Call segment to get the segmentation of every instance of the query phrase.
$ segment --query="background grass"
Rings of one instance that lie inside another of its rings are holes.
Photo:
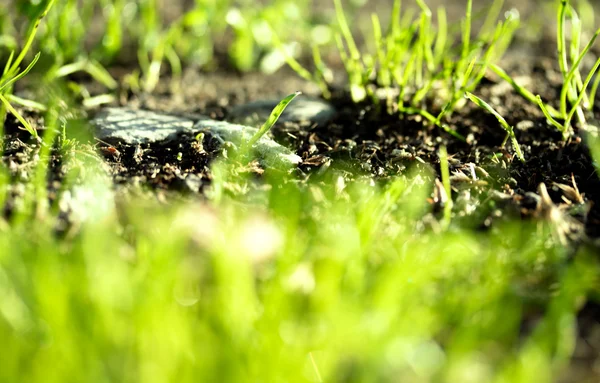
[[[133,11],[130,2],[57,2],[44,22],[31,52],[43,52],[35,69],[45,77],[42,87],[46,134],[32,152],[28,179],[12,174],[7,163],[0,165],[0,206],[17,185],[25,185],[24,196],[9,219],[0,218],[0,302],[1,382],[62,382],[335,381],[354,382],[408,381],[419,382],[550,382],[567,373],[578,337],[577,314],[587,301],[598,301],[599,271],[596,249],[591,243],[574,248],[564,242],[563,218],[559,209],[534,221],[501,218],[487,231],[473,230],[473,217],[462,217],[446,209],[444,221],[427,200],[435,186],[435,171],[427,165],[377,185],[359,175],[349,182],[335,169],[316,175],[300,187],[294,178],[268,171],[261,180],[243,176],[232,160],[213,163],[214,179],[206,202],[175,196],[166,205],[142,190],[132,194],[115,191],[101,159],[84,143],[67,139],[66,132],[81,128],[81,89],[73,90],[68,64],[91,75],[111,89],[104,67],[118,62],[128,43],[134,45],[139,68],[136,83],[140,92],[156,85],[157,64],[168,62],[174,75],[178,64],[208,66],[216,52],[217,35],[227,30],[234,36],[226,50],[240,71],[260,66],[260,57],[277,51],[279,44],[256,41],[266,21],[284,43],[297,30],[286,28],[295,20],[310,30],[320,25],[308,16],[309,3],[276,0],[256,9],[252,3],[197,1],[189,12],[167,24],[153,1],[139,1]],[[42,7],[21,0],[10,13],[0,10],[3,57],[19,47],[29,24],[17,20],[35,20]],[[46,186],[57,154],[62,155],[63,186],[54,200],[48,198]],[[502,207],[484,192],[473,215],[482,216]],[[73,226],[64,226],[64,211],[70,211]],[[449,170],[443,166],[445,189]]]

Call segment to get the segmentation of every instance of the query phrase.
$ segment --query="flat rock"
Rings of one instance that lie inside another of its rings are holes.
[[[257,128],[221,121],[213,120],[207,117],[199,116],[195,119],[141,110],[137,110],[126,108],[104,108],[91,121],[96,129],[96,138],[110,143],[143,144],[173,140],[182,135],[189,135],[194,136],[201,132],[206,133],[224,142],[231,142],[239,147],[246,142],[257,132]],[[274,167],[287,167],[296,165],[301,162],[301,158],[266,135],[253,145],[254,152],[263,164]]]
[[[336,112],[335,108],[329,103],[321,99],[302,95],[294,99],[287,107],[280,117],[277,123],[290,122],[308,122],[322,125],[328,122],[335,116]],[[262,100],[234,107],[230,111],[227,119],[232,122],[253,125],[262,125],[269,117],[272,111],[281,100]]]
[[[181,117],[157,113],[150,111],[125,108],[105,108],[98,113],[91,121],[96,128],[96,137],[102,140],[120,142],[128,144],[141,144],[157,142],[173,139],[179,134],[184,133],[193,134],[194,120]]]

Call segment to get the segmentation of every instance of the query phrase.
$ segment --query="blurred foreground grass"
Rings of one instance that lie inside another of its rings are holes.
[[[598,299],[598,256],[582,247],[576,253],[560,244],[553,225],[543,222],[506,221],[483,233],[452,226],[444,232],[432,220],[422,219],[430,208],[424,198],[432,188],[424,176],[402,176],[383,188],[358,181],[346,185],[334,172],[301,188],[276,176],[266,177],[267,186],[244,197],[231,197],[217,190],[241,179],[233,178],[225,165],[215,172],[213,202],[173,202],[167,205],[140,196],[118,197],[118,210],[108,177],[104,175],[98,159],[74,156],[70,167],[83,181],[57,203],[79,207],[73,213],[84,220],[78,230],[56,236],[57,215],[39,211],[34,204],[24,207],[11,224],[0,221],[0,338],[3,346],[0,381],[88,382],[309,381],[379,382],[383,381],[508,382],[551,382],[568,367],[577,339],[577,313],[590,298]]]

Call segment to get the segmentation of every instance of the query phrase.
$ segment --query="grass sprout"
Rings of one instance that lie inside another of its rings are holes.
[[[581,72],[581,62],[589,53],[600,33],[600,29],[596,30],[587,44],[581,49],[582,22],[574,7],[570,4],[570,0],[561,0],[557,8],[557,42],[558,62],[563,81],[561,88],[558,109],[556,109],[542,100],[541,96],[534,94],[518,84],[506,72],[496,65],[490,65],[490,69],[504,80],[511,84],[515,91],[527,100],[538,106],[543,113],[549,123],[562,133],[565,140],[572,135],[572,122],[575,117],[581,127],[585,128],[586,124],[585,113],[592,110],[600,76],[596,77],[588,93],[588,88],[600,65],[600,57],[595,63],[585,78]],[[583,9],[589,9],[589,5]]]
[[[495,0],[482,28],[474,36],[472,22],[472,0],[468,0],[465,15],[460,26],[460,33],[453,35],[447,23],[446,10],[441,6],[437,11],[437,27],[432,22],[432,11],[423,0],[416,0],[419,11],[415,17],[409,10],[403,12],[401,0],[394,0],[390,24],[384,33],[378,16],[373,14],[371,19],[376,52],[361,52],[358,48],[348,23],[341,0],[334,0],[338,30],[335,36],[336,45],[348,77],[348,87],[354,103],[370,99],[375,103],[379,102],[376,93],[376,88],[397,89],[398,95],[395,99],[396,110],[403,114],[419,114],[431,123],[460,138],[460,134],[452,130],[444,121],[457,107],[466,91],[472,91],[477,87],[487,70],[506,50],[519,24],[518,11],[507,12],[504,20],[497,22],[496,18],[503,4],[503,0]],[[303,78],[314,81],[323,89],[331,82],[318,72],[312,73],[288,56],[288,64]],[[461,45],[456,47],[453,40],[461,40]],[[388,101],[392,101],[391,92],[387,92]]]
[[[443,207],[443,226],[446,230],[450,225],[452,217],[452,208],[453,204],[451,191],[450,174],[448,160],[448,155],[447,150],[445,146],[441,146],[439,150],[440,166],[442,182],[443,187],[446,194],[447,198]]]
[[[469,92],[466,92],[465,96],[474,103],[491,114],[497,119],[501,126],[506,132],[506,136],[504,140],[501,145],[501,147],[504,147],[509,138],[516,153],[518,158],[523,162],[525,162],[525,159],[521,150],[518,142],[515,136],[513,127],[509,125],[505,119],[490,105],[484,101],[480,98]]]
[[[272,128],[286,108],[295,98],[301,94],[298,90],[297,92],[290,94],[280,101],[272,111],[268,119],[267,120],[256,133],[246,144],[247,147],[251,147]]]
[[[36,54],[34,58],[25,69],[21,70],[20,66],[32,46],[34,40],[38,29],[41,22],[53,6],[54,0],[49,0],[39,12],[31,21],[29,25],[24,44],[20,51],[19,55],[15,58],[14,51],[10,54],[0,78],[0,101],[2,105],[0,108],[0,121],[3,125],[5,120],[7,111],[14,115],[28,132],[34,137],[38,138],[37,132],[29,123],[14,107],[11,102],[30,106],[33,102],[17,97],[13,97],[12,93],[14,83],[22,78],[29,73],[40,57],[40,53]]]

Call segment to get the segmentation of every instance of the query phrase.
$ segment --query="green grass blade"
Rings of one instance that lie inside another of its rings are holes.
[[[8,87],[29,73],[29,72],[37,62],[39,60],[40,54],[41,53],[37,53],[27,67],[21,72],[7,80],[6,82],[0,85],[0,92]]]
[[[447,200],[444,206],[443,217],[443,226],[445,230],[450,226],[452,215],[452,210],[453,204],[451,192],[450,174],[449,169],[448,156],[446,147],[442,145],[439,150],[440,165],[440,169],[442,181],[443,186],[447,196]]]
[[[536,98],[536,103],[540,108],[542,112],[548,121],[560,131],[563,132],[566,130],[563,124],[559,123],[551,114],[548,110],[548,109],[539,95],[537,95]]]
[[[592,78],[600,66],[600,57],[590,71],[583,84],[583,88],[582,88],[578,98],[572,107],[565,121],[565,129],[568,129],[573,116],[577,110],[585,95],[585,92]]]
[[[401,24],[400,23],[401,19],[401,15],[402,1],[400,0],[394,0],[393,6],[392,9],[392,14],[390,22],[391,35],[394,37],[398,36],[400,32],[401,28]]]
[[[313,75],[298,62],[285,48],[283,44],[274,31],[274,29],[270,27],[271,30],[272,40],[275,46],[279,51],[290,68],[296,72],[299,76],[308,81],[314,81]]]
[[[463,42],[461,56],[462,61],[466,60],[466,59],[469,54],[470,50],[470,45],[472,14],[472,0],[468,0],[467,5],[466,13],[465,17],[463,21]]]
[[[439,65],[443,62],[445,49],[446,48],[448,29],[447,20],[447,16],[446,11],[444,7],[439,7],[437,13],[438,16],[437,21],[438,21],[437,26],[437,35],[433,51],[435,65]]]
[[[16,96],[12,94],[7,94],[5,96],[9,102],[23,106],[36,110],[40,112],[44,112],[47,111],[47,107],[45,105],[35,101],[26,99]]]
[[[346,42],[350,56],[354,60],[360,61],[361,54],[357,47],[348,24],[342,4],[340,0],[334,0],[334,3],[336,11],[336,15],[341,32]]]
[[[26,41],[19,55],[13,63],[11,69],[7,72],[15,72],[23,60],[25,56],[28,52],[32,44],[40,24],[42,20],[47,14],[53,5],[54,0],[49,0],[46,5],[46,6],[40,14],[36,19],[34,23],[30,25],[27,35]]]
[[[561,72],[565,79],[568,69],[566,47],[565,24],[566,15],[568,4],[568,0],[561,0],[558,8],[557,15],[557,50]]]
[[[488,40],[490,35],[494,34],[494,26],[502,9],[503,3],[504,5],[504,0],[494,0],[488,11],[484,22],[479,32],[479,40]]]
[[[575,60],[564,81],[563,88],[562,86],[560,97],[561,113],[565,116],[567,116],[567,96],[570,85],[573,80],[574,76],[579,72],[579,66],[581,62],[593,45],[595,41],[600,33],[600,27],[595,33],[583,50]]]
[[[6,97],[0,93],[0,100],[4,105],[8,111],[12,113],[19,121],[23,126],[33,137],[38,138],[38,136],[37,132],[26,120],[10,103]]]
[[[590,101],[589,108],[592,109],[594,108],[595,102],[595,98],[597,93],[598,87],[600,84],[600,76],[596,76],[593,83],[592,87],[590,91]]]
[[[502,69],[495,64],[491,63],[489,66],[490,69],[500,77],[507,82],[512,85],[513,89],[523,97],[529,101],[537,105],[538,103],[535,95],[524,87],[520,85],[510,76]],[[560,112],[548,105],[546,107],[548,111],[553,118],[563,118]]]
[[[5,65],[2,76],[0,78],[2,78],[7,75],[9,70],[11,66],[12,60],[14,59],[14,55],[15,53],[13,49],[10,54]]]
[[[312,48],[313,61],[315,65],[316,71],[319,76],[313,76],[313,81],[315,81],[320,88],[324,98],[329,99],[331,96],[328,85],[329,82],[333,81],[331,72],[322,59],[320,51],[318,46],[315,43]]]
[[[513,146],[518,158],[523,162],[525,162],[525,160],[518,143],[514,135],[513,127],[509,125],[505,119],[490,105],[484,101],[480,98],[469,92],[466,92],[465,95],[468,99],[491,114],[497,119],[500,124],[510,137],[512,141]]]
[[[262,136],[268,132],[277,121],[288,105],[292,101],[302,93],[298,91],[289,95],[279,102],[279,104],[274,108],[266,122],[262,126],[252,138],[247,142],[247,146],[250,147],[256,143]]]

